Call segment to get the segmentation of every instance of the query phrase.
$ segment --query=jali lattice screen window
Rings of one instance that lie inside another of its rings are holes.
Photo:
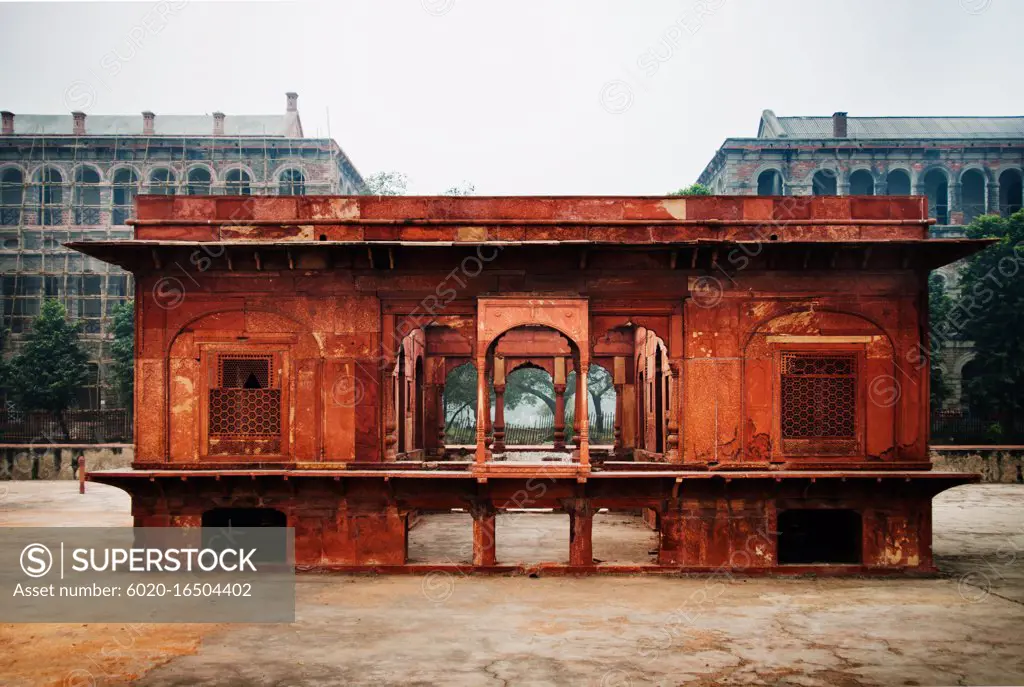
[[[823,354],[783,353],[781,357],[781,430],[784,453],[849,453],[857,450],[857,360],[854,354]]]
[[[209,454],[232,455],[279,454],[281,450],[281,391],[274,367],[274,355],[221,354],[216,357],[216,380],[209,392]]]

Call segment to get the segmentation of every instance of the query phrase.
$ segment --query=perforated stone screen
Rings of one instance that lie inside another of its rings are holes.
[[[787,354],[782,355],[782,378],[781,395],[782,415],[781,422],[783,439],[853,439],[856,433],[856,358],[852,355]]]

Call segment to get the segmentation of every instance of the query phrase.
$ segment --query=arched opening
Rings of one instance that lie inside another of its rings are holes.
[[[305,179],[304,175],[300,170],[294,169],[290,169],[282,172],[279,178],[279,195],[288,196],[305,195]]]
[[[961,392],[960,397],[961,407],[968,410],[969,412],[975,410],[974,395],[977,390],[971,387],[976,386],[972,382],[980,377],[984,371],[982,363],[978,358],[973,358],[961,367],[960,374],[960,386]]]
[[[444,442],[446,446],[469,446],[476,442],[476,426],[477,376],[476,367],[470,362],[459,365],[446,374],[443,396],[445,431]]]
[[[556,396],[552,374],[546,370],[532,363],[526,363],[513,370],[507,377],[506,389],[503,395],[504,409],[503,443],[507,446],[537,446],[554,447],[554,424],[556,405]]]
[[[904,170],[897,169],[888,173],[886,183],[888,196],[912,196],[910,175]]]
[[[122,168],[116,171],[113,177],[112,192],[112,224],[117,225],[124,225],[128,219],[134,217],[134,202],[138,192],[139,179],[134,170]]]
[[[187,186],[187,195],[211,195],[212,191],[212,178],[209,170],[202,167],[196,167],[188,171]]]
[[[172,169],[162,168],[151,171],[149,182],[149,193],[155,195],[175,195],[177,182],[176,177]]]
[[[935,218],[940,225],[948,224],[948,180],[946,175],[942,170],[933,169],[924,176],[924,188],[929,204],[929,216]]]
[[[783,183],[782,176],[778,170],[770,169],[760,173],[757,180],[757,196],[779,196],[783,195]]]
[[[73,200],[74,212],[74,223],[82,225],[100,225],[100,191],[99,187],[100,177],[99,173],[91,167],[80,167],[75,171]]]
[[[21,223],[22,208],[24,196],[24,176],[20,170],[15,168],[7,168],[0,175],[0,224],[8,226],[15,226]]]
[[[1024,205],[1022,198],[1024,195],[1024,186],[1022,186],[1022,175],[1021,170],[1015,169],[1009,169],[1001,173],[999,177],[1000,191],[1000,213],[1003,217],[1007,217],[1021,210]]]
[[[571,373],[579,367],[579,351],[574,342],[554,328],[542,325],[524,325],[507,330],[494,339],[486,351],[487,372],[494,391],[493,412],[494,454],[502,456],[498,460],[525,462],[570,462],[569,443],[581,444],[579,421],[584,417],[577,411],[584,404],[569,391],[579,392],[579,383]],[[507,408],[513,412],[511,434],[504,414]],[[528,446],[524,449],[506,450],[514,434],[517,446]],[[520,444],[519,441],[540,443]]]
[[[39,207],[39,224],[46,226],[53,226],[63,224],[63,177],[58,169],[51,167],[45,167],[38,172],[37,179],[37,203]]]
[[[986,212],[985,178],[981,171],[976,169],[972,169],[964,172],[961,178],[961,204],[964,216],[964,222],[969,223]]]
[[[874,179],[870,172],[866,170],[856,170],[850,176],[850,186],[849,191],[850,195],[861,196],[867,196],[874,195]]]
[[[833,170],[823,169],[818,171],[813,175],[812,182],[812,191],[814,196],[832,196],[837,195],[837,175]]]
[[[225,190],[228,195],[251,195],[250,178],[249,174],[245,170],[237,169],[232,169],[227,172],[225,176]]]

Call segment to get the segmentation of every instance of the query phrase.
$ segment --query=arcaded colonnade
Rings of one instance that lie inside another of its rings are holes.
[[[982,248],[984,241],[928,239],[925,202],[909,198],[595,198],[143,197],[132,241],[80,242],[72,247],[133,271],[137,283],[136,454],[133,470],[90,474],[131,492],[138,525],[197,525],[232,507],[236,518],[295,527],[298,560],[312,567],[405,569],[410,514],[461,508],[473,517],[473,569],[505,569],[495,555],[495,514],[522,508],[550,508],[570,516],[570,569],[594,569],[591,520],[598,509],[641,511],[659,535],[656,569],[826,570],[831,572],[930,571],[930,497],[973,476],[931,472],[927,456],[928,378],[925,283],[929,270]],[[554,385],[555,461],[508,460],[503,407],[509,376],[526,366],[545,370]],[[475,373],[475,440],[468,446],[446,446],[444,399],[451,372],[470,363]],[[589,435],[587,379],[596,364],[611,372],[616,401],[614,445],[594,446]],[[573,441],[567,441],[566,397],[575,396]]]

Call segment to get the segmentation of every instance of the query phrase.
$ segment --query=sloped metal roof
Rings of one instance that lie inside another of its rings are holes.
[[[267,115],[226,115],[224,122],[224,136],[262,136],[302,138],[302,131],[297,112],[288,112],[283,114]],[[214,119],[212,115],[157,115],[154,120],[154,136],[213,136]],[[16,114],[14,121],[14,135],[71,135],[73,131],[73,116],[67,115]],[[139,115],[88,115],[86,119],[86,131],[88,136],[143,136],[143,116]]]
[[[857,139],[985,139],[1024,138],[1024,117],[848,117],[848,138]],[[759,133],[759,138],[833,138],[833,117],[775,117],[776,126],[765,126],[763,121]]]

